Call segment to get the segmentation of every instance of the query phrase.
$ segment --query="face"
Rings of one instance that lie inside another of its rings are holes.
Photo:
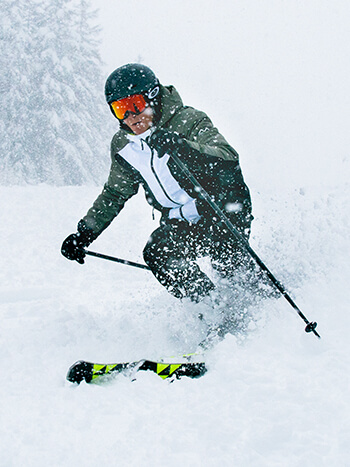
[[[153,111],[150,107],[146,107],[144,111],[138,114],[130,113],[127,118],[122,121],[137,135],[141,134],[148,130],[152,126],[153,116]]]

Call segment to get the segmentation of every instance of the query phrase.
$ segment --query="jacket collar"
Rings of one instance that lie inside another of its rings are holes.
[[[161,117],[159,122],[156,126],[162,127],[174,116],[178,109],[184,106],[181,98],[174,86],[161,86]]]

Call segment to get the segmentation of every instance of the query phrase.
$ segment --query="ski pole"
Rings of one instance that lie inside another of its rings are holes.
[[[284,287],[276,278],[251,247],[249,243],[235,227],[225,214],[213,200],[208,193],[200,184],[187,167],[175,153],[171,156],[178,167],[192,183],[196,191],[209,205],[215,213],[224,223],[229,230],[240,244],[250,255],[265,273],[275,287],[284,297],[298,314],[302,320],[306,323],[305,332],[309,333],[313,332],[318,338],[322,337],[316,331],[317,322],[310,322],[302,312],[290,296]]]
[[[104,254],[98,253],[84,249],[85,254],[91,256],[119,263],[134,267],[143,269],[150,270],[149,266],[142,264],[122,259],[115,257],[109,256]]]

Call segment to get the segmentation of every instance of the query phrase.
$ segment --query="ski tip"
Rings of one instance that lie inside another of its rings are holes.
[[[69,382],[80,384],[82,381],[86,381],[87,383],[91,382],[92,378],[93,368],[93,364],[85,361],[76,361],[69,369],[66,378]]]

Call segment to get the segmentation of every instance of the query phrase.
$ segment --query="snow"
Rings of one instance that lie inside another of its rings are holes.
[[[64,379],[70,365],[80,359],[106,363],[180,355],[195,350],[205,328],[197,316],[203,306],[180,302],[168,294],[147,271],[89,257],[83,267],[60,256],[61,241],[75,230],[77,221],[85,214],[102,187],[2,186],[0,212],[0,352],[3,368],[0,390],[0,465],[6,467],[77,466],[138,466],[341,467],[350,466],[349,301],[349,120],[349,2],[345,0],[328,1],[238,0],[234,2],[189,1],[165,2],[161,0],[119,2],[105,0],[100,7],[105,75],[124,63],[139,61],[153,68],[163,84],[175,84],[185,103],[205,111],[239,153],[244,176],[251,190],[254,216],[251,245],[287,289],[310,321],[317,321],[321,340],[304,332],[305,324],[285,300],[267,301],[250,311],[254,317],[245,335],[229,335],[204,356],[209,370],[201,380],[183,379],[170,384],[152,373],[140,373],[134,382],[121,375],[104,385],[72,385]],[[91,245],[92,250],[142,263],[143,246],[158,223],[139,192],[104,233]],[[99,122],[88,119],[85,144],[102,155],[83,168],[90,171],[107,156],[109,140],[103,145],[94,138]],[[79,84],[84,96],[93,92],[87,80]],[[71,153],[72,147],[67,151],[83,164],[84,155]],[[43,131],[31,121],[25,128]]]
[[[1,248],[1,323],[0,336],[4,383],[0,387],[2,466],[87,465],[149,466],[172,465],[312,466],[349,465],[349,340],[348,286],[349,270],[346,254],[349,234],[346,213],[349,185],[322,190],[305,186],[303,194],[283,191],[277,201],[271,193],[259,194],[253,191],[256,207],[252,245],[285,284],[309,319],[318,321],[321,340],[303,331],[305,325],[284,299],[264,303],[255,310],[257,321],[244,339],[229,335],[206,356],[208,373],[199,380],[183,379],[170,384],[151,373],[140,373],[134,383],[121,374],[106,385],[72,385],[64,380],[68,367],[79,358],[102,363],[177,355],[194,350],[202,334],[202,323],[196,318],[199,305],[178,302],[161,288],[149,272],[89,257],[83,266],[62,257],[59,250],[63,238],[71,232],[99,191],[96,187],[53,187],[41,185],[35,187],[1,187],[1,198],[6,200],[0,210]],[[94,243],[92,250],[142,262],[141,252],[149,234],[158,225],[140,193],[130,201],[120,216]]]

